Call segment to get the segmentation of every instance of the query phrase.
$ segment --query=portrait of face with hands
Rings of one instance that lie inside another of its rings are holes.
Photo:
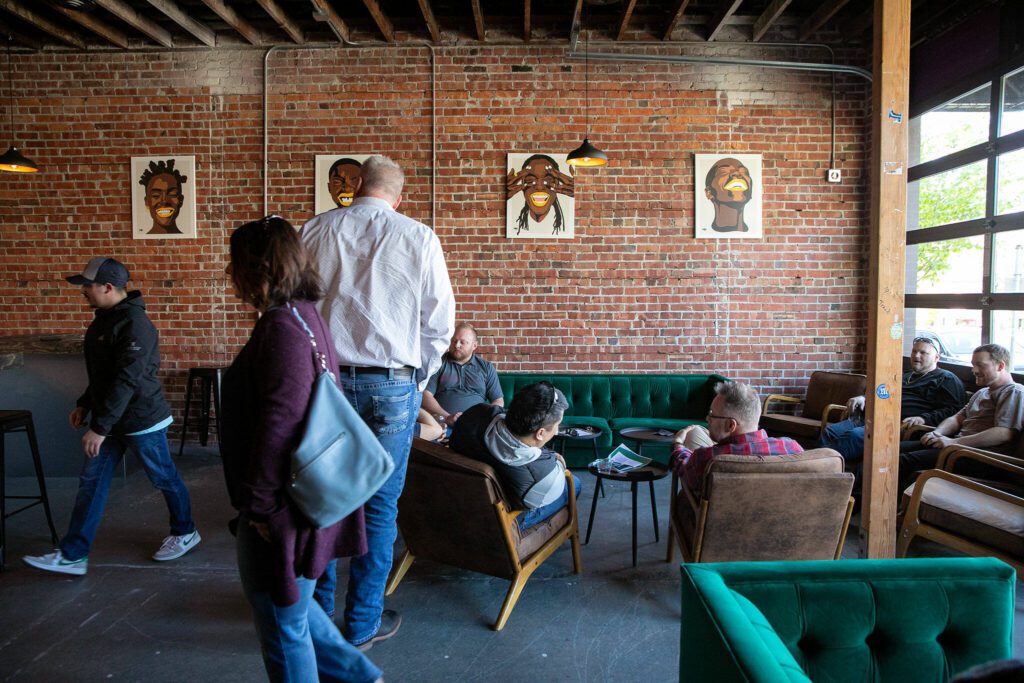
[[[506,199],[507,203],[506,236],[510,238],[548,238],[569,239],[574,237],[574,178],[560,169],[572,169],[565,162],[566,155],[529,154],[508,154],[509,169],[506,179]]]

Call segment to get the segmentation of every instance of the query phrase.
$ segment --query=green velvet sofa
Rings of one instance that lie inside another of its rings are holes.
[[[597,441],[599,455],[604,456],[613,447],[624,441],[618,435],[618,430],[630,427],[662,428],[674,431],[691,424],[706,425],[705,418],[714,394],[714,385],[727,379],[717,374],[694,375],[604,374],[499,373],[499,379],[507,406],[517,390],[535,382],[548,380],[566,395],[570,405],[562,423],[600,427],[604,432]],[[594,459],[593,445],[588,441],[566,439],[563,447],[557,443],[570,467],[584,467]],[[670,450],[667,445],[649,444],[644,447],[644,455],[666,463]],[[627,445],[636,450],[637,444],[628,440]]]
[[[941,682],[977,664],[1012,657],[1015,578],[1013,567],[993,558],[932,558],[926,559],[682,564],[682,617],[679,681],[728,683],[735,681],[769,682],[822,681],[837,683],[848,681]]]

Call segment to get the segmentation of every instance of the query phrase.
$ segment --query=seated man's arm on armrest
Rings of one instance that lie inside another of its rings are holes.
[[[424,390],[422,393],[422,398],[421,407],[432,415],[439,415],[446,416],[450,413],[441,406],[432,393],[428,390]]]
[[[992,427],[977,433],[952,439],[951,442],[960,445],[981,448],[989,448],[1004,445],[1016,438],[1018,430],[1005,427]]]

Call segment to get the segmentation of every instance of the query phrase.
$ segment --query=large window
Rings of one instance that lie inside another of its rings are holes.
[[[999,343],[1012,351],[1014,371],[1024,372],[1024,67],[1019,62],[1012,67],[995,70],[981,83],[975,82],[914,116],[910,121],[908,193],[905,354],[916,335],[936,338],[944,362],[969,363],[972,349],[982,343]]]

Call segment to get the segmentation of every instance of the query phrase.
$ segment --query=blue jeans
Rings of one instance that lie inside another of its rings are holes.
[[[117,464],[127,451],[133,453],[140,461],[151,483],[163,493],[170,515],[170,535],[187,535],[196,529],[192,518],[189,494],[169,455],[166,428],[138,436],[107,436],[102,443],[98,454],[92,458],[85,458],[80,476],[78,491],[68,531],[58,546],[66,559],[75,560],[87,556],[101,520],[111,481]]]
[[[268,569],[274,560],[270,544],[264,541],[244,517],[239,520],[236,549],[240,576],[244,593],[251,607],[269,681],[304,683],[311,681],[335,681],[347,683],[369,683],[378,679],[382,673],[368,658],[343,638],[333,622],[313,599],[314,580],[298,577],[300,599],[287,607],[276,606],[271,598]]]
[[[568,491],[566,486],[560,497],[550,504],[531,510],[526,511],[517,517],[517,524],[521,530],[531,527],[553,516],[568,503]],[[582,488],[581,480],[575,477],[573,478],[576,497],[579,498]]]
[[[863,459],[865,441],[864,437],[864,427],[855,425],[851,420],[843,420],[827,427],[820,440],[820,446],[834,449],[840,453],[848,465],[856,464]]]
[[[384,484],[364,506],[368,549],[366,553],[351,560],[344,618],[344,637],[356,646],[371,639],[380,627],[386,581],[391,569],[394,545],[397,535],[397,502],[404,485],[414,426],[422,397],[413,378],[390,378],[386,375],[353,374],[342,372],[340,378],[347,398],[394,460],[395,470]],[[327,614],[334,613],[335,565],[332,561],[318,583],[315,598]]]

